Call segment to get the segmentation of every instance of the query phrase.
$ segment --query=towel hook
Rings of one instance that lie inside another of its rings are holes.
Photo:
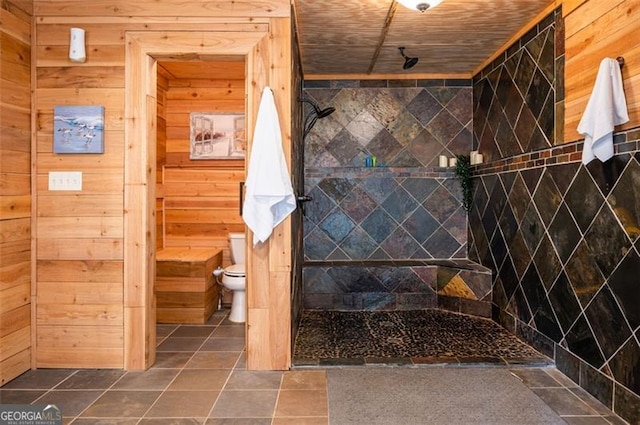
[[[623,68],[625,64],[625,60],[624,57],[620,56],[619,55],[616,59],[618,62],[621,69]]]

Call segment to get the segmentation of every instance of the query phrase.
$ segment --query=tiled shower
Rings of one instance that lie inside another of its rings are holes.
[[[312,130],[305,143],[305,187],[316,203],[307,207],[304,225],[304,295],[306,308],[349,309],[405,309],[431,305],[439,287],[438,276],[415,280],[415,264],[439,258],[458,261],[467,258],[493,271],[489,295],[493,319],[556,360],[557,367],[625,419],[634,423],[640,421],[640,286],[638,282],[640,256],[640,129],[623,132],[615,135],[616,156],[604,164],[594,161],[586,167],[580,164],[581,141],[563,144],[564,55],[562,11],[557,9],[477,75],[472,81],[305,81],[303,92],[323,106],[333,105],[338,111]],[[460,193],[451,169],[437,168],[437,156],[461,154],[479,148],[486,162],[474,169],[474,203],[468,215],[459,205]],[[412,288],[402,296],[387,286],[389,269],[362,274],[362,266],[377,261],[397,262],[407,270],[392,275],[395,280],[409,277],[407,285]],[[371,280],[382,286],[379,293],[357,297]],[[366,170],[363,158],[376,155],[380,167]]]

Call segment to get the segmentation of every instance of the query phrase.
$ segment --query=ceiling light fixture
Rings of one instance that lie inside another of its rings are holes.
[[[424,13],[427,9],[435,8],[439,3],[440,4],[442,0],[395,0],[404,6],[409,9],[413,10],[417,10]]]
[[[414,58],[406,56],[404,52],[405,47],[399,47],[400,52],[403,57],[405,60],[403,67],[404,70],[407,70],[411,68],[417,64],[419,60],[418,58]]]

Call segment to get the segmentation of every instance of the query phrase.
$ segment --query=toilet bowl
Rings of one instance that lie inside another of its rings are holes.
[[[246,320],[246,297],[245,293],[246,283],[246,274],[244,258],[245,244],[245,233],[229,233],[231,257],[234,264],[224,269],[222,279],[223,286],[233,292],[231,310],[229,316],[230,321],[243,324]]]

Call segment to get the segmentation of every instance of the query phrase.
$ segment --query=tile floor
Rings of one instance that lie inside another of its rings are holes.
[[[63,410],[64,424],[85,425],[115,424],[120,425],[179,425],[188,424],[221,425],[328,425],[330,408],[327,399],[326,370],[316,367],[301,368],[283,372],[259,372],[247,371],[244,364],[244,326],[231,323],[226,318],[227,310],[214,314],[207,325],[158,325],[158,343],[157,362],[149,370],[142,372],[128,372],[120,370],[77,370],[43,369],[29,371],[0,388],[0,404],[55,404]],[[607,409],[552,367],[514,367],[510,370],[522,379],[525,384],[570,425],[625,424]],[[376,368],[369,366],[370,373],[376,373]]]

